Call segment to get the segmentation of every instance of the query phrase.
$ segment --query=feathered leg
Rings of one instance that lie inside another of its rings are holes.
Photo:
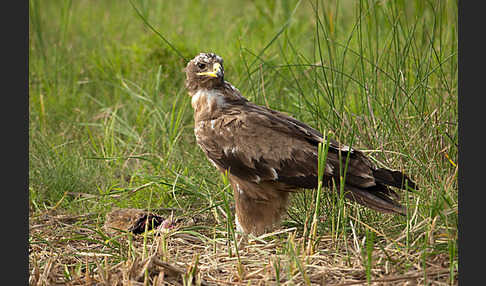
[[[237,230],[246,233],[251,233],[258,236],[272,229],[273,225],[279,222],[282,215],[286,209],[289,193],[284,191],[279,190],[266,184],[255,184],[240,180],[234,177],[229,177],[234,193],[236,217],[235,221]]]

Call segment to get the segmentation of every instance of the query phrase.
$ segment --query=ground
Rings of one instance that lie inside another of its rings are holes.
[[[372,285],[457,285],[457,272],[451,267],[449,259],[445,253],[429,254],[423,259],[423,253],[406,252],[403,239],[375,242],[381,246],[369,255],[362,249],[367,247],[366,241],[358,241],[355,237],[345,238],[326,235],[319,236],[317,243],[311,245],[309,237],[304,237],[294,228],[283,228],[257,238],[251,237],[236,248],[232,240],[227,240],[227,233],[215,229],[196,232],[190,230],[213,222],[201,217],[190,222],[181,222],[172,229],[161,229],[153,230],[145,235],[135,235],[125,232],[109,233],[99,228],[96,213],[77,216],[63,215],[52,211],[30,220],[31,237],[42,240],[29,246],[30,285],[127,285],[184,285],[360,285],[368,283]],[[366,267],[367,258],[374,262],[372,267]]]

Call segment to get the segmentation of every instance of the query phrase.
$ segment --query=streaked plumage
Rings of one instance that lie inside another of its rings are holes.
[[[194,112],[196,141],[212,164],[222,172],[229,170],[229,179],[234,192],[237,228],[246,233],[261,234],[271,229],[285,211],[290,192],[318,187],[318,144],[323,142],[323,135],[312,127],[280,112],[253,104],[243,97],[237,89],[224,79],[223,58],[211,53],[201,53],[186,65],[186,85]],[[389,186],[405,189],[405,179],[410,188],[415,189],[415,184],[405,175],[400,172],[377,167],[360,151],[339,143],[330,139],[328,153],[323,180],[329,185],[334,177],[335,184],[339,182],[340,159],[343,166],[349,151],[349,161],[345,183],[346,197],[373,209],[387,213],[405,214],[407,210],[395,200],[399,197]]]

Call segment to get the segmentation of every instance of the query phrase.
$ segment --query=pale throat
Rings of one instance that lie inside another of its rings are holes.
[[[211,90],[203,89],[199,89],[196,93],[192,95],[191,104],[195,112],[195,116],[202,115],[199,113],[211,113],[221,108],[226,104],[224,95],[221,91],[213,89]]]

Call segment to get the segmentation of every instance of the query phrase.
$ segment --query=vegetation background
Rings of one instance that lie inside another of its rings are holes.
[[[78,283],[89,281],[136,281],[126,265],[136,268],[138,259],[144,262],[158,243],[166,247],[162,260],[182,268],[181,276],[168,281],[169,272],[139,265],[145,274],[138,278],[139,283],[151,284],[162,283],[260,283],[293,284],[375,282],[400,283],[410,280],[437,285],[457,283],[457,155],[458,149],[457,114],[457,2],[444,0],[416,1],[319,0],[259,1],[148,1],[88,1],[47,1],[29,0],[29,265],[31,284]],[[225,78],[236,86],[249,100],[290,114],[342,142],[363,150],[378,164],[405,171],[419,184],[420,191],[402,196],[410,212],[406,217],[384,215],[344,201],[336,193],[311,191],[294,196],[281,232],[251,241],[249,249],[239,249],[231,232],[231,190],[194,142],[191,101],[184,88],[184,64],[198,53],[210,51],[219,54],[225,61]],[[186,224],[164,235],[163,243],[155,233],[146,233],[140,244],[128,234],[112,237],[102,228],[107,213],[116,208],[136,208],[150,210],[165,216],[170,213],[185,222],[191,218],[195,224]],[[214,247],[199,251],[176,237],[183,233]],[[215,257],[236,257],[218,265],[214,266]]]

